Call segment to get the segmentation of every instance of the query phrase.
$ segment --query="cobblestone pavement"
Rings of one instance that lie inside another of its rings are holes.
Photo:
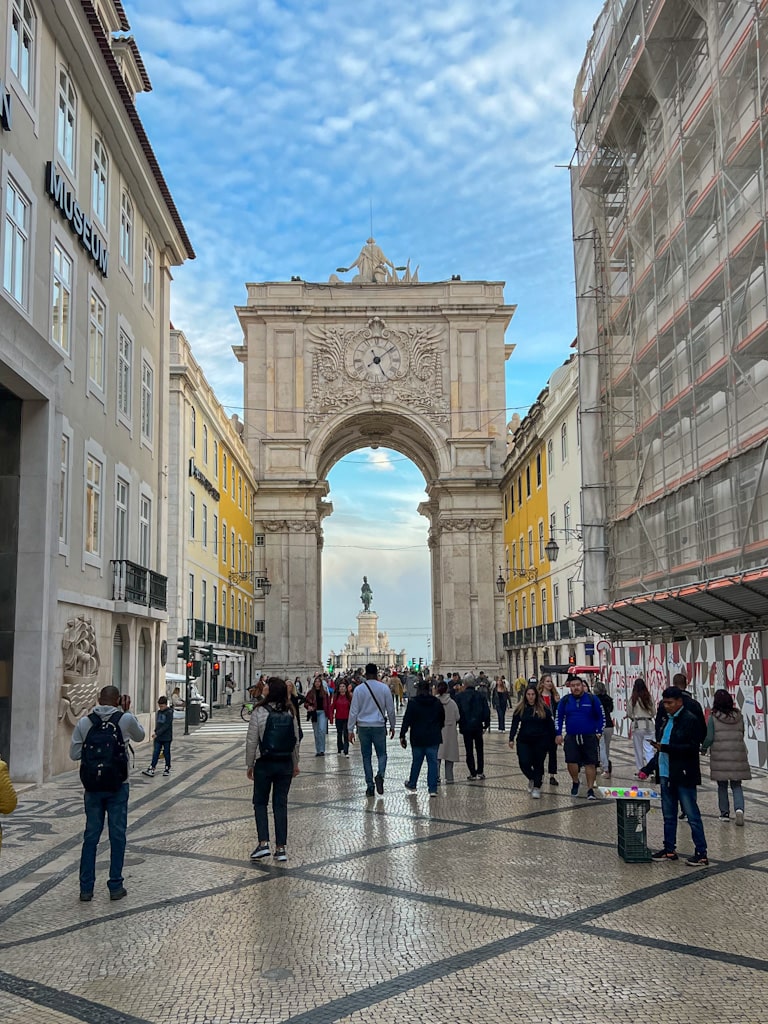
[[[768,779],[746,783],[747,826],[719,822],[714,783],[699,792],[712,866],[696,870],[679,863],[626,864],[617,856],[615,804],[572,799],[563,767],[558,788],[545,785],[542,800],[533,802],[503,734],[487,737],[487,781],[470,783],[457,765],[457,783],[429,800],[424,775],[416,796],[402,788],[411,756],[391,742],[384,796],[366,799],[358,749],[347,759],[336,755],[333,735],[325,759],[313,757],[311,733],[302,744],[302,770],[290,791],[288,864],[249,863],[256,833],[243,761],[245,726],[232,708],[192,734],[175,738],[172,776],[143,778],[147,746],[140,748],[132,776],[126,875],[127,899],[111,904],[106,892],[107,858],[102,841],[93,903],[78,902],[77,867],[84,821],[80,783],[75,772],[21,794],[19,809],[5,821],[0,870],[0,1020],[5,1024],[178,1024],[301,1024],[554,1022],[658,1024],[757,1024],[767,1019],[768,991],[765,909],[768,904]],[[614,784],[631,780],[631,755],[626,741],[614,741]],[[649,819],[649,843],[658,849],[663,821],[657,809]],[[681,821],[679,851],[691,853],[690,830]]]

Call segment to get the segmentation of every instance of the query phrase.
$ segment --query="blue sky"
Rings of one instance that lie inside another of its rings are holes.
[[[241,369],[229,348],[242,340],[233,307],[244,302],[246,281],[302,279],[319,282],[355,258],[370,231],[370,205],[375,238],[393,262],[419,264],[421,280],[466,279],[504,280],[506,301],[519,307],[506,336],[517,347],[507,365],[507,404],[523,415],[557,365],[566,358],[576,330],[568,175],[565,169],[575,147],[571,124],[573,87],[601,0],[424,0],[419,4],[338,0],[125,0],[125,8],[155,90],[136,102],[197,254],[197,260],[175,271],[171,319],[184,333],[226,409],[243,415]],[[365,573],[374,588],[374,606],[395,647],[424,657],[431,628],[426,522],[416,511],[425,483],[416,468],[396,452],[357,451],[335,466],[329,477],[335,514],[325,521],[323,653],[340,648],[360,609],[359,588]]]

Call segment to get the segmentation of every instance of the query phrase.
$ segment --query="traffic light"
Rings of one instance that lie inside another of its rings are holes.
[[[570,664],[576,664],[576,656],[574,655],[569,655],[568,662]]]
[[[178,659],[187,662],[190,660],[190,637],[187,635],[177,638],[177,655]]]
[[[332,670],[333,666],[333,661],[332,657],[329,657],[327,663],[327,668],[329,672]]]
[[[207,658],[208,662],[212,665],[214,661],[214,655],[213,646],[209,644],[205,649],[205,653],[204,657]]]
[[[212,664],[212,672],[214,676],[218,676],[220,669],[220,663],[218,660],[214,660]]]
[[[186,672],[188,677],[191,678],[193,674],[195,662],[190,656],[186,662]]]

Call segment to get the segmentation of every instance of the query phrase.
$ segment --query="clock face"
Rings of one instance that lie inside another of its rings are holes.
[[[351,358],[353,375],[359,379],[374,383],[384,383],[392,380],[401,375],[402,361],[402,354],[400,348],[393,340],[380,337],[374,337],[358,341],[352,349]]]

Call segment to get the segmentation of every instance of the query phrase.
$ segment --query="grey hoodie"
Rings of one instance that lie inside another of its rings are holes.
[[[92,726],[92,722],[85,716],[79,720],[73,732],[70,750],[70,758],[75,761],[80,761],[83,743]],[[145,740],[145,731],[136,718],[129,712],[123,712],[122,716],[119,721],[119,728],[125,740],[133,739],[139,742]],[[104,720],[108,720],[120,708],[112,705],[97,705],[92,710]]]

